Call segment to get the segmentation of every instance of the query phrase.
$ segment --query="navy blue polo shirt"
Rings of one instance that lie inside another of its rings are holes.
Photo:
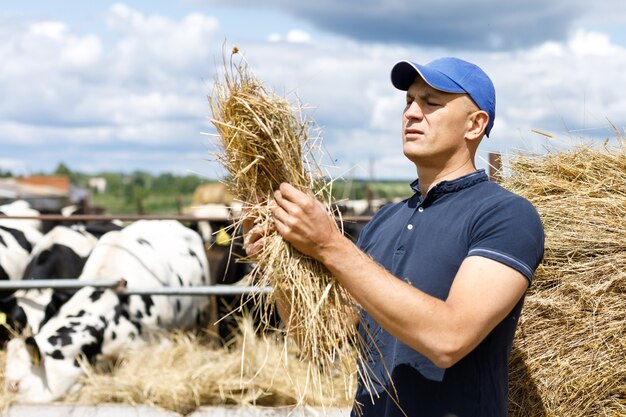
[[[445,181],[434,186],[423,199],[416,180],[411,186],[416,193],[408,200],[381,208],[361,232],[358,243],[360,248],[395,276],[404,280],[424,292],[442,300],[446,299],[455,276],[463,260],[469,256],[481,256],[498,261],[520,272],[530,281],[543,256],[544,246],[543,226],[537,212],[529,201],[489,181],[485,171],[481,170],[452,181]],[[396,402],[408,416],[443,417],[477,417],[506,416],[508,403],[508,361],[516,326],[523,302],[523,296],[508,316],[468,355],[448,369],[438,368],[427,358],[396,339],[383,329],[365,312],[359,331],[366,342],[367,370],[362,370],[372,382],[375,393],[371,396],[360,380],[356,398],[365,416],[403,416]],[[357,415],[356,405],[352,415]]]

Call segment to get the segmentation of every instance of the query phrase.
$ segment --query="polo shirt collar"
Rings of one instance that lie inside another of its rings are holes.
[[[463,189],[468,188],[478,183],[483,182],[488,180],[488,177],[483,168],[474,172],[449,181],[443,181],[437,184],[429,190],[424,201],[429,200],[434,200],[440,196],[446,194],[462,190]],[[411,183],[412,190],[418,195],[421,200],[422,197],[419,188],[419,178]]]

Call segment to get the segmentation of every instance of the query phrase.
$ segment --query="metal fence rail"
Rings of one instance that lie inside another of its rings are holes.
[[[62,279],[41,279],[5,281],[0,281],[0,290],[54,289],[78,289],[89,286],[90,287],[115,290],[118,294],[125,295],[166,295],[213,296],[236,295],[245,295],[268,294],[274,290],[270,287],[243,286],[231,285],[218,285],[183,287],[173,287],[169,286],[157,287],[127,287],[124,280],[109,280],[105,279],[95,280],[80,280],[68,278]]]
[[[126,221],[151,220],[167,220],[190,221],[232,221],[233,217],[204,217],[189,215],[148,215],[132,214],[110,215],[88,214],[79,214],[67,216],[59,214],[41,214],[31,216],[3,215],[0,219],[16,219],[31,220],[54,221],[64,222],[99,221],[111,221],[115,220]]]
[[[111,221],[115,220],[126,221],[149,220],[168,220],[189,221],[193,222],[202,221],[208,221],[225,222],[239,220],[234,217],[210,217],[187,215],[136,215],[132,214],[114,215],[104,215],[82,214],[66,216],[59,214],[43,214],[35,216],[2,215],[0,219],[14,219],[31,220],[54,221],[64,222],[99,221]],[[341,219],[345,223],[349,223],[366,222],[370,220],[372,216],[342,216]]]

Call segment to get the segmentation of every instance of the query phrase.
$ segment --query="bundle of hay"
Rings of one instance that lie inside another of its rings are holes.
[[[539,157],[518,156],[512,162],[512,174],[502,185],[527,198],[536,206],[543,221],[546,234],[546,249],[544,262],[537,272],[526,299],[514,346],[511,367],[511,381],[510,416],[626,416],[626,141],[621,137],[617,146],[606,145],[600,149],[582,145],[570,151],[551,152]]]
[[[253,218],[260,229],[267,231],[265,248],[258,255],[252,277],[256,285],[274,287],[273,294],[264,300],[257,299],[257,304],[271,311],[278,300],[291,307],[290,321],[285,330],[288,336],[296,336],[303,357],[316,368],[333,374],[338,368],[348,381],[353,376],[355,359],[360,361],[360,355],[355,347],[359,342],[357,329],[349,324],[347,311],[357,312],[350,297],[321,263],[300,253],[273,231],[269,208],[273,201],[273,194],[282,182],[288,182],[302,191],[313,192],[332,215],[330,191],[319,165],[321,143],[308,137],[312,124],[302,119],[301,106],[295,106],[267,89],[254,77],[243,59],[234,65],[232,59],[225,66],[224,80],[215,82],[214,95],[209,97],[213,123],[218,131],[220,149],[217,158],[230,174],[225,183],[234,196],[244,204],[244,213]]]

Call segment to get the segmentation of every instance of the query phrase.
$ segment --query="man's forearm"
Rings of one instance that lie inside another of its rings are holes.
[[[453,321],[452,312],[445,302],[426,294],[394,276],[360,250],[346,238],[341,238],[332,248],[323,252],[319,259],[367,312],[386,330],[401,341],[419,351],[438,364],[444,364],[445,350],[440,347],[450,342],[446,341],[446,336],[455,334],[447,330],[450,326],[441,326],[442,322],[452,326]]]

